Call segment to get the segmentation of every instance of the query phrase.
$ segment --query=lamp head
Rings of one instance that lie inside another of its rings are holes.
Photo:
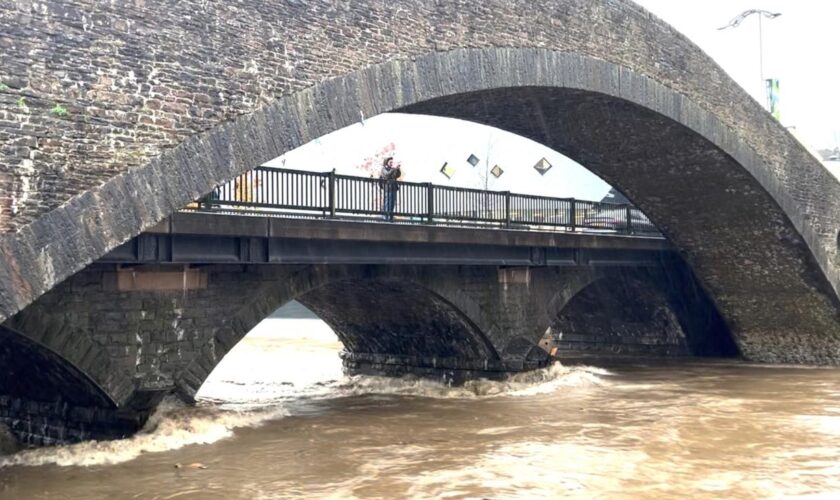
[[[756,14],[771,19],[773,19],[782,15],[780,12],[772,12],[764,10],[758,9],[750,9],[745,11],[738,15],[734,18],[726,25],[722,27],[718,28],[718,30],[721,30],[732,27],[733,28],[738,27],[745,19],[751,15]]]

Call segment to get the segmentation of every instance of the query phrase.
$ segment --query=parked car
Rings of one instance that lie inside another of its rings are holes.
[[[628,229],[627,205],[617,205],[604,207],[603,205],[598,210],[586,216],[583,220],[581,226],[588,229],[602,230],[612,232],[653,233],[658,232],[655,227],[647,217],[637,209],[630,208],[629,227]]]
[[[599,201],[602,203],[607,203],[617,205],[624,204],[628,204],[632,205],[629,199],[625,197],[622,193],[618,191],[614,188],[611,188],[609,192]]]
[[[604,197],[594,211],[585,215],[579,226],[589,229],[599,230],[607,232],[654,233],[658,233],[657,229],[641,211],[634,207],[628,198],[613,187]],[[628,206],[630,208],[629,229],[627,211]]]

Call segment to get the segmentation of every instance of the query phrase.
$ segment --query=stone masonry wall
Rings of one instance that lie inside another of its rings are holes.
[[[464,267],[360,266],[265,266],[217,265],[205,267],[208,285],[204,289],[180,291],[117,291],[114,265],[94,265],[47,293],[26,310],[6,322],[6,326],[62,355],[100,386],[118,404],[125,404],[138,391],[170,391],[182,376],[189,376],[195,391],[224,355],[256,324],[286,302],[296,298],[313,307],[336,330],[350,352],[407,356],[422,359],[451,359],[453,363],[491,363],[496,369],[523,370],[525,360],[535,352],[536,344],[565,298],[593,279],[593,271],[586,268],[557,268],[500,270],[491,266]],[[351,297],[345,287],[366,291]],[[384,299],[389,306],[371,313]],[[509,363],[506,369],[496,365],[497,361]]]
[[[0,365],[2,369],[0,380],[0,429],[8,429],[19,444],[31,446],[39,446],[97,438],[118,438],[133,434],[138,430],[157,401],[135,399],[119,409],[103,390],[65,359],[36,342],[4,327],[0,327]]]
[[[242,266],[215,266],[209,277],[210,286],[204,289],[166,292],[118,291],[115,266],[95,265],[76,275],[43,296],[33,305],[7,322],[8,326],[36,340],[61,348],[51,337],[89,338],[109,358],[109,372],[123,372],[134,381],[130,391],[172,387],[174,374],[205,347],[215,331],[232,319],[248,300],[253,300],[253,290],[263,278],[258,272],[249,271]],[[108,374],[97,374],[96,378],[101,385],[108,387]],[[270,277],[282,280],[275,272]]]
[[[395,2],[372,0],[361,2],[257,1],[225,2],[124,0],[106,3],[90,0],[54,1],[6,0],[0,3],[0,158],[0,230],[15,230],[44,212],[183,141],[186,137],[253,110],[279,96],[288,95],[320,81],[392,59],[410,58],[423,53],[469,47],[545,47],[604,59],[645,73],[712,111],[760,153],[780,163],[773,168],[788,172],[781,155],[798,149],[791,137],[774,131],[775,141],[762,140],[778,125],[762,116],[758,107],[722,71],[686,39],[630,1],[557,0],[545,2],[510,1],[470,2],[464,0]],[[825,177],[821,174],[806,185],[782,175],[778,180],[795,199],[811,199],[806,190]],[[826,209],[812,215],[837,223]],[[814,209],[825,203],[813,199]]]

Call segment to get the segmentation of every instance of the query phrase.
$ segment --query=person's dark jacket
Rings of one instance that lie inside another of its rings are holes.
[[[401,175],[400,167],[394,168],[383,167],[380,176],[380,187],[386,192],[395,192],[399,190],[399,185],[397,184],[397,180]]]

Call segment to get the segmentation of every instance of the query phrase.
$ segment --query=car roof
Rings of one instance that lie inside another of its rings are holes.
[[[603,197],[601,201],[602,203],[625,204],[631,204],[630,200],[625,196],[614,188],[611,188],[609,192]]]

